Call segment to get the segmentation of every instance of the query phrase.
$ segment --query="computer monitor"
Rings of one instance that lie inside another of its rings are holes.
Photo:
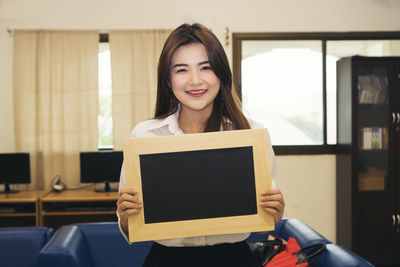
[[[119,182],[120,175],[123,159],[123,155],[122,151],[100,151],[98,152],[80,152],[80,177],[81,183],[105,183],[105,187],[101,189],[97,189],[94,191],[101,192],[105,192],[118,191],[110,187],[110,182]]]
[[[0,191],[0,193],[15,193],[19,191],[10,189],[9,184],[28,184],[31,182],[30,169],[30,157],[29,153],[0,153],[0,184],[4,184],[4,191]]]

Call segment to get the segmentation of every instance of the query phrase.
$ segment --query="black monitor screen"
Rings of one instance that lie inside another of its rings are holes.
[[[0,153],[0,184],[6,184],[6,189],[5,191],[9,192],[9,184],[29,184],[31,179],[30,174],[30,160],[29,153]]]
[[[98,152],[80,152],[80,173],[81,183],[96,183],[108,181],[109,182],[119,182],[120,175],[123,159],[123,155],[122,151],[107,151],[105,152],[102,151]]]

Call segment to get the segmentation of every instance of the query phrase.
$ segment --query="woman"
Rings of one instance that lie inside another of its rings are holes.
[[[262,126],[254,122],[247,120],[240,110],[238,103],[234,100],[232,88],[232,76],[227,58],[222,46],[215,35],[211,31],[199,24],[183,24],[172,32],[166,41],[159,60],[158,71],[158,78],[157,101],[154,119],[139,123],[132,132],[131,138],[141,137],[162,136],[228,130],[262,128]],[[196,237],[156,241],[145,261],[144,266],[254,266],[254,261],[244,240],[248,237],[249,233],[238,234]],[[123,171],[121,175],[119,198],[117,204],[120,229],[124,236],[127,237],[129,215],[141,212],[142,204],[136,196],[136,191],[132,188],[125,188],[125,179]],[[284,210],[284,202],[283,197],[279,189],[273,189],[262,192],[260,205],[274,217],[275,223],[282,218]],[[275,157],[271,151],[271,164],[274,164]]]

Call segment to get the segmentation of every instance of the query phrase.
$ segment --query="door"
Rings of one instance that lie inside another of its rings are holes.
[[[395,181],[396,185],[396,191],[395,195],[396,199],[396,209],[394,215],[396,220],[395,221],[394,232],[396,244],[395,246],[396,250],[395,257],[395,264],[400,265],[400,211],[400,59],[398,58],[395,63],[394,78],[394,93],[395,103],[392,117],[394,117],[392,121],[394,130],[394,141],[396,149],[394,155],[394,166],[396,166],[396,177]]]

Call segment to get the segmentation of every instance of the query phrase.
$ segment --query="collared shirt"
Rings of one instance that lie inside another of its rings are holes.
[[[185,133],[179,128],[178,121],[179,111],[163,119],[153,119],[144,121],[136,125],[133,130],[130,137],[133,138],[152,137],[159,136],[180,135]],[[239,234],[233,234],[217,235],[194,237],[160,240],[156,240],[157,243],[167,246],[175,246],[179,247],[184,246],[198,246],[213,245],[221,243],[235,243],[246,239],[249,235],[249,233],[243,233]],[[271,174],[272,186],[274,189],[275,185],[274,181],[275,179],[276,162],[274,153],[271,146],[270,152],[271,151],[270,157],[271,163]],[[125,187],[125,178],[124,169],[122,166],[119,188]],[[264,128],[262,125],[253,121],[249,120],[251,129],[257,129]],[[129,242],[127,233],[121,228],[120,220],[118,216],[118,222],[120,230],[124,237]]]

